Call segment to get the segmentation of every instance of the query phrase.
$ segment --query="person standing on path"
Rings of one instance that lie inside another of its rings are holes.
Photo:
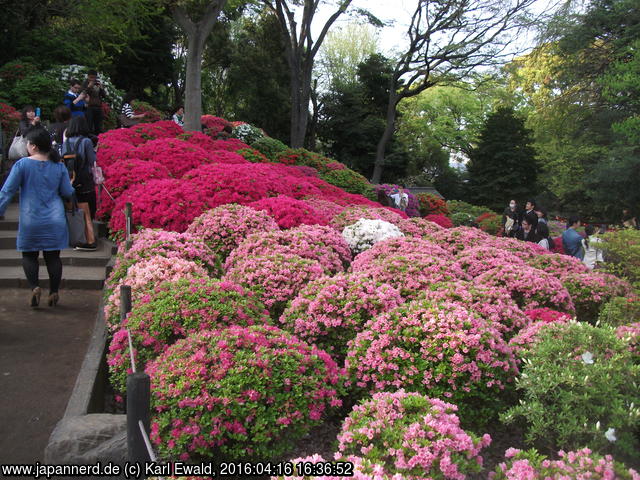
[[[69,83],[70,87],[69,91],[63,96],[63,104],[69,108],[72,116],[81,116],[85,114],[85,110],[86,106],[84,101],[88,99],[88,95],[82,90],[82,85],[77,79],[71,79]]]
[[[33,308],[39,305],[41,293],[39,285],[39,251],[42,250],[50,280],[49,306],[55,306],[59,298],[58,292],[62,276],[62,264],[59,251],[69,247],[68,232],[62,196],[70,199],[74,192],[65,166],[52,146],[49,133],[43,127],[28,132],[26,136],[29,157],[23,157],[15,163],[0,193],[0,215],[4,215],[7,207],[16,192],[20,189],[20,210],[17,243],[17,250],[22,252],[22,262],[24,271],[31,290],[29,302]]]
[[[568,220],[566,229],[562,236],[563,249],[567,254],[575,257],[581,260],[584,258],[584,252],[582,246],[583,237],[575,230],[580,227],[581,223],[580,219],[576,216],[571,216]]]
[[[102,100],[106,97],[106,93],[99,79],[95,70],[89,70],[87,76],[87,77],[82,86],[86,101],[88,105],[85,113],[89,126],[90,131],[95,135],[102,133],[103,114],[102,107]]]
[[[505,209],[503,213],[502,221],[504,236],[510,237],[514,237],[516,233],[519,229],[520,225],[519,213],[517,207],[517,203],[513,198]]]

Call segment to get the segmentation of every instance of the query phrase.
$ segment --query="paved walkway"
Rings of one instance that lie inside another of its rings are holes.
[[[60,304],[52,309],[45,304],[48,291],[44,289],[40,308],[31,309],[27,304],[28,289],[2,288],[0,292],[0,463],[30,463],[43,460],[45,446],[54,427],[63,415],[86,351],[93,328],[101,294],[101,290],[60,290]]]

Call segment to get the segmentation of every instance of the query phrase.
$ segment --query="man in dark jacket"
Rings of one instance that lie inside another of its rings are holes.
[[[538,222],[538,217],[535,212],[536,208],[536,204],[535,200],[528,200],[525,207],[525,211],[523,215],[523,220],[526,219],[534,232],[536,230]]]
[[[87,77],[83,84],[83,91],[86,95],[88,106],[85,115],[88,122],[91,133],[98,136],[102,131],[103,114],[102,107],[102,102],[106,95],[104,88],[103,88],[95,70],[90,70],[87,75]]]

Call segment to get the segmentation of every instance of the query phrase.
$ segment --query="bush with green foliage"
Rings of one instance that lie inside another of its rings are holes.
[[[241,124],[234,126],[232,132],[232,137],[240,140],[249,145],[250,145],[261,138],[265,136],[264,132],[259,128],[254,126],[247,123],[241,123]]]
[[[447,207],[449,211],[449,215],[452,216],[458,213],[465,213],[469,215],[475,219],[483,214],[489,212],[493,212],[490,208],[482,206],[473,205],[469,203],[463,201],[457,200],[447,200]]]
[[[638,291],[640,291],[640,230],[627,229],[606,233],[602,238],[601,248],[603,249],[606,261],[604,266],[605,270],[616,275],[627,279],[634,287]]]
[[[376,195],[375,190],[372,184],[362,175],[348,168],[332,170],[324,173],[320,173],[320,178],[325,181],[344,190],[349,193],[362,195],[371,200],[376,200]]]
[[[549,448],[560,445],[566,449],[577,449],[587,445],[599,452],[611,452],[632,455],[637,452],[640,446],[636,435],[640,420],[640,365],[634,365],[632,354],[624,342],[616,337],[615,330],[607,327],[598,328],[582,323],[552,324],[538,332],[538,340],[531,348],[523,363],[522,373],[516,387],[523,394],[520,403],[501,416],[502,420],[509,424],[521,419],[525,426],[527,442]]]
[[[288,148],[286,144],[285,144],[279,140],[269,137],[262,137],[251,144],[251,147],[257,150],[266,156],[270,161],[276,161],[280,153]]]
[[[449,217],[455,227],[464,226],[475,226],[475,217],[468,213],[464,212],[458,212],[449,216]]]
[[[613,298],[603,306],[598,316],[598,320],[601,324],[615,327],[640,321],[640,297],[636,296],[618,297]]]

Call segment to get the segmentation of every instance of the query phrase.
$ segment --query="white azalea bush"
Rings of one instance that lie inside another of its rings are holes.
[[[575,450],[587,445],[596,451],[632,456],[640,450],[640,445],[636,434],[640,425],[640,365],[634,365],[632,353],[624,342],[616,337],[615,330],[609,327],[595,327],[585,323],[550,323],[538,332],[536,341],[526,353],[517,387],[522,393],[522,401],[503,415],[501,419],[507,423],[521,421],[525,428],[527,443],[532,444],[539,442],[550,445],[559,445],[566,450]]]
[[[342,232],[342,235],[355,255],[367,250],[377,243],[387,239],[404,236],[397,226],[382,220],[374,220],[361,218],[355,224],[345,227]]]

